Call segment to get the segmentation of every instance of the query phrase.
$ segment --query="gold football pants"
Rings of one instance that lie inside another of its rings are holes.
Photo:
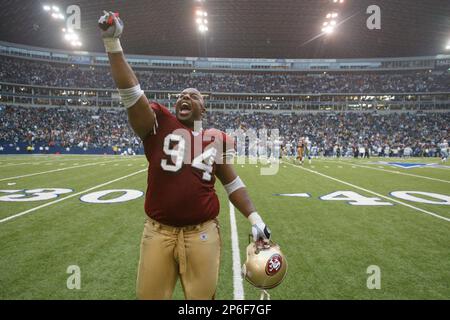
[[[142,299],[171,299],[179,275],[186,300],[187,299],[198,299],[205,300],[214,298],[218,280],[221,244],[218,221],[214,219],[198,225],[178,228],[161,224],[147,217],[141,242],[140,257],[137,280],[137,298]]]

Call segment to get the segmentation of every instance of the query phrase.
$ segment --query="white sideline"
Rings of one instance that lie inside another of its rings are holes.
[[[41,157],[31,156],[19,158],[5,158],[3,155],[3,158],[0,154],[0,162],[16,162],[18,166],[19,164],[29,163],[30,161],[34,161],[31,163],[39,162],[43,163],[48,162],[52,162],[73,161],[89,161],[89,160],[93,161],[94,160],[104,159],[108,158],[106,156],[102,156],[79,158],[73,158],[64,156],[59,158],[55,156],[53,157]]]
[[[22,178],[27,177],[44,174],[55,172],[63,171],[65,170],[83,167],[93,165],[97,165],[97,164],[113,162],[119,160],[109,160],[111,161],[101,162],[95,162],[81,165],[68,167],[51,170],[42,172],[33,173],[19,176],[11,177],[4,178],[0,179],[0,181],[4,181],[9,180]]]
[[[142,172],[147,171],[147,169],[143,169],[127,175],[101,184],[84,190],[74,194],[49,202],[39,206],[19,213],[5,218],[0,220],[0,224],[5,222],[19,217],[35,211],[37,210],[65,200],[96,189],[107,185],[127,178]]]
[[[396,199],[388,197],[367,189],[360,187],[339,179],[323,174],[319,172],[302,167],[286,162],[286,163],[290,165],[309,172],[316,174],[329,179],[349,186],[353,188],[361,190],[365,192],[370,193],[379,197],[402,205],[421,212],[449,222],[450,222],[450,218],[447,218],[434,213],[414,206]]]
[[[232,247],[233,269],[233,280],[234,296],[234,300],[244,300],[244,296],[243,281],[241,273],[241,265],[239,245],[237,229],[234,205],[229,201],[230,217],[231,233]]]
[[[389,170],[382,168],[376,168],[364,165],[358,164],[352,163],[354,162],[348,163],[341,161],[338,162],[347,165],[355,166],[369,169],[374,170],[382,171],[390,173],[398,174],[402,175],[409,176],[426,179],[434,181],[442,182],[446,183],[450,183],[450,181],[446,180],[419,175],[404,172],[394,171]]]
[[[9,163],[4,165],[0,164],[0,167],[3,168],[12,166],[27,165],[31,165],[35,163],[26,162],[24,163]]]

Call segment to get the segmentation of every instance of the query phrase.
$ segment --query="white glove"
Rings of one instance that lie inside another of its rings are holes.
[[[102,36],[106,51],[111,53],[116,52],[123,52],[119,39],[123,31],[124,25],[120,18],[118,13],[104,11],[104,15],[100,17],[98,22],[99,26],[102,31]]]
[[[257,212],[252,212],[248,217],[249,220],[252,225],[252,231],[253,239],[255,242],[261,240],[270,240],[271,234],[271,232]]]

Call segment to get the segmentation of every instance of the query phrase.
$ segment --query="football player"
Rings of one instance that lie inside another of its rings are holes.
[[[139,299],[170,299],[179,277],[186,299],[214,299],[218,280],[221,244],[217,217],[219,212],[219,201],[214,188],[216,177],[222,182],[231,202],[248,218],[252,226],[253,240],[258,241],[268,241],[271,235],[270,231],[256,210],[248,194],[244,184],[238,176],[230,160],[230,156],[234,153],[234,141],[224,133],[217,130],[204,130],[198,125],[206,111],[204,99],[199,91],[193,88],[187,88],[181,92],[175,105],[176,115],[172,115],[167,108],[156,102],[149,103],[134,73],[125,58],[119,39],[123,30],[123,23],[117,13],[105,11],[99,22],[106,51],[108,55],[111,68],[111,72],[123,104],[127,111],[129,123],[144,145],[145,154],[149,163],[145,204],[145,210],[147,217],[141,242],[140,258],[137,279],[137,295]]]
[[[303,159],[304,155],[305,143],[303,136],[299,141],[298,143],[297,150],[297,160],[301,163],[299,164],[303,165]]]
[[[446,162],[448,158],[449,154],[449,145],[446,139],[444,139],[442,143],[438,146],[440,147],[441,159],[442,162]]]
[[[311,156],[311,147],[312,143],[309,138],[310,137],[306,137],[304,147],[305,157],[309,158],[308,159],[310,165],[312,163]]]

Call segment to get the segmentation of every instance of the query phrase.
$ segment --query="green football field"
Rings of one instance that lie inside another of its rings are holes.
[[[372,158],[368,160],[348,159],[314,159],[312,163],[299,166],[289,159],[283,160],[276,175],[261,175],[262,164],[236,164],[237,169],[261,215],[272,231],[274,241],[279,243],[288,261],[288,272],[283,284],[270,291],[271,299],[450,299],[450,166],[429,166],[405,169],[378,162],[439,163],[439,159],[418,159],[402,160]],[[135,287],[140,241],[145,217],[143,209],[147,163],[145,157],[93,156],[0,156],[0,299],[135,299]],[[236,210],[237,233],[241,262],[233,260],[230,208],[223,188],[216,184],[221,203],[220,215],[222,243],[220,278],[216,298],[221,299],[259,299],[260,292],[244,281],[242,291],[236,267],[243,263],[250,230],[249,222]],[[71,265],[79,268],[81,289],[69,289],[67,285],[72,276]],[[183,299],[182,290],[178,283],[174,299]]]

